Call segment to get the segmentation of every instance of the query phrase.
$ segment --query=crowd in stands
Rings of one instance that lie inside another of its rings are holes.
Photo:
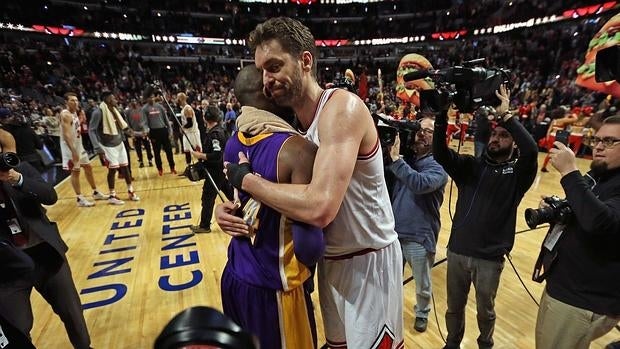
[[[384,35],[391,36],[427,35],[433,32],[470,28],[482,28],[494,25],[526,20],[534,14],[538,17],[559,14],[566,9],[599,3],[592,0],[575,0],[559,2],[521,0],[505,1],[495,0],[473,1],[386,1],[367,4],[357,3],[337,5],[301,5],[291,2],[270,5],[221,1],[198,1],[194,0],[176,1],[163,0],[157,1],[107,0],[94,3],[67,1],[50,3],[35,1],[29,6],[24,6],[20,3],[3,2],[0,6],[0,20],[21,23],[26,25],[39,24],[60,26],[66,24],[91,30],[123,32],[137,34],[193,33],[200,36],[234,38],[245,38],[254,26],[269,17],[286,16],[297,18],[309,26],[317,39],[365,39]]]
[[[226,103],[232,103],[234,111],[239,109],[230,86],[238,69],[238,64],[218,64],[209,56],[201,55],[208,51],[205,47],[179,46],[128,45],[115,42],[104,43],[85,40],[66,41],[58,38],[16,37],[5,35],[0,38],[0,104],[12,113],[18,115],[22,123],[32,126],[52,151],[56,148],[58,133],[58,115],[64,105],[63,94],[69,91],[78,92],[85,116],[85,125],[91,108],[100,102],[101,91],[114,91],[124,109],[132,100],[142,104],[141,94],[147,84],[160,80],[169,98],[181,90],[188,94],[190,104],[197,108],[204,99],[227,113]],[[395,96],[395,76],[398,57],[390,61],[375,61],[378,52],[386,52],[399,57],[411,51],[423,55],[437,68],[444,68],[460,64],[466,60],[485,57],[488,65],[511,69],[513,108],[520,110],[522,119],[531,132],[538,132],[538,139],[547,129],[535,131],[540,124],[548,127],[551,117],[565,117],[559,110],[570,111],[576,107],[596,113],[613,113],[618,107],[618,101],[574,85],[576,70],[581,63],[589,41],[599,25],[595,22],[585,20],[567,25],[549,26],[520,30],[501,35],[487,36],[464,40],[435,43],[413,49],[404,48],[368,47],[367,56],[349,59],[350,65],[345,62],[333,64],[328,71],[319,63],[319,81],[324,85],[339,77],[348,67],[358,76],[365,74],[368,82],[368,105],[380,109],[376,99],[379,92],[376,71],[381,68],[384,75],[384,110],[397,119],[403,117],[402,112],[405,107]],[[201,59],[195,63],[160,63],[144,58],[148,56],[197,56]]]

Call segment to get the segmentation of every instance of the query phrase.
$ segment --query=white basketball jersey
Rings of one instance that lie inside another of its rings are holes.
[[[192,107],[190,105],[186,104],[183,108],[181,112],[181,122],[186,132],[199,133],[198,123],[197,122],[195,114],[193,111]],[[185,114],[187,109],[189,109],[190,113],[194,116],[192,122],[193,120],[192,125],[190,128],[186,128],[186,124],[187,122]]]
[[[334,257],[359,252],[365,249],[380,249],[392,243],[398,236],[394,229],[394,218],[387,188],[385,182],[381,147],[377,138],[377,144],[370,154],[358,155],[351,179],[338,213],[333,221],[324,229],[326,242],[325,257]],[[322,110],[336,89],[327,89],[322,94],[312,123],[306,133],[305,137],[320,147],[320,136],[318,132],[318,125]]]
[[[73,141],[74,139],[75,144],[81,144],[81,142],[80,121],[78,115],[76,113],[72,113],[69,111],[65,109],[60,113],[64,113],[66,112],[71,114],[72,116],[72,120],[71,127],[70,131],[73,136]],[[62,141],[61,145],[65,145],[66,147],[66,141],[64,138],[64,131],[63,129],[65,125],[61,122],[61,132],[60,136],[62,140]]]

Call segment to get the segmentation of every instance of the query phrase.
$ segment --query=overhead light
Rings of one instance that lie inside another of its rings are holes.
[[[159,11],[157,14],[158,17],[161,17],[161,13]]]
[[[87,6],[83,6],[84,11],[85,10],[88,10],[88,7]]]
[[[123,14],[123,17],[126,18],[128,17],[127,14]]]

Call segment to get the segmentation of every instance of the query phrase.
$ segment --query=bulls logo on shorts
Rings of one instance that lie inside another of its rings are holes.
[[[395,337],[392,331],[388,327],[387,325],[384,325],[378,336],[371,347],[371,349],[381,349],[404,348],[404,342],[399,343],[396,347],[394,345]]]

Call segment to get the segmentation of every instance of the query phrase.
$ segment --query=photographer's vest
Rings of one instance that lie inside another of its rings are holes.
[[[349,185],[345,193],[343,201],[335,218],[328,226],[324,228],[326,244],[325,258],[346,257],[361,254],[386,247],[397,239],[397,234],[394,229],[394,218],[388,193],[385,183],[381,148],[378,138],[375,148],[368,154],[358,154],[356,162]],[[320,147],[320,141],[318,131],[318,125],[322,110],[336,89],[326,89],[322,94],[315,112],[314,118],[304,137]]]

